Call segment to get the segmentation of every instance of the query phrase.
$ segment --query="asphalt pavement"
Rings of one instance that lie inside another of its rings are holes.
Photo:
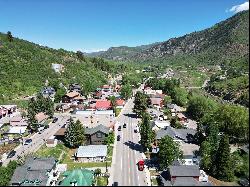
[[[49,128],[45,129],[41,134],[36,133],[29,139],[32,139],[32,142],[28,145],[22,145],[22,144],[15,148],[16,153],[12,158],[8,158],[3,161],[3,166],[6,166],[9,162],[11,160],[17,160],[19,155],[21,157],[30,153],[35,152],[45,143],[45,140],[49,138],[55,134],[67,120],[69,117],[62,116],[58,114],[53,115],[56,117],[58,117],[58,121],[49,125]]]
[[[146,169],[143,171],[139,171],[137,164],[139,160],[144,159],[145,155],[140,152],[141,148],[140,144],[137,142],[140,140],[139,133],[135,133],[134,130],[136,128],[138,121],[133,114],[132,109],[134,105],[133,103],[134,97],[133,99],[129,99],[125,106],[125,107],[122,111],[121,115],[117,119],[117,123],[115,131],[116,136],[119,135],[121,136],[121,140],[115,142],[114,152],[115,151],[111,169],[111,176],[109,184],[110,185],[114,184],[114,182],[117,182],[119,186],[149,186],[148,177],[149,179],[148,173],[146,173]],[[121,131],[117,131],[118,125],[121,125],[122,129]],[[123,123],[127,123],[127,128],[123,128]]]

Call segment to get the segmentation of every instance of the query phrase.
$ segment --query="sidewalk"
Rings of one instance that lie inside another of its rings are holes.
[[[145,167],[144,171],[146,175],[146,181],[149,187],[150,185],[151,187],[151,176],[148,168]],[[146,159],[146,157],[144,153],[140,153],[142,154],[142,158],[145,159]]]

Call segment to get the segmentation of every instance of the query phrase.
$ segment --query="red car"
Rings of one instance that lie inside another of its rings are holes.
[[[144,169],[144,160],[140,160],[138,163],[138,167],[139,171],[143,171]]]

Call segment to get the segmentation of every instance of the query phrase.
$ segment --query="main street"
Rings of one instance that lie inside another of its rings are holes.
[[[29,145],[22,145],[22,144],[15,148],[16,153],[12,158],[8,158],[3,161],[3,166],[6,166],[9,162],[11,160],[17,160],[19,155],[21,157],[33,152],[37,151],[45,142],[44,140],[48,139],[49,138],[57,132],[61,127],[66,122],[69,117],[62,116],[59,114],[55,114],[54,116],[58,117],[58,121],[49,125],[49,128],[45,129],[41,134],[36,133],[31,137],[32,141]]]
[[[138,141],[140,140],[139,133],[134,133],[134,129],[136,128],[138,121],[133,115],[132,109],[134,105],[133,103],[134,97],[133,99],[129,99],[125,106],[125,107],[122,111],[121,115],[117,119],[117,124],[115,132],[116,136],[119,135],[121,136],[121,140],[116,142],[114,150],[115,151],[112,166],[111,179],[110,183],[114,184],[114,182],[118,182],[118,186],[148,186],[148,180],[146,177],[147,175],[145,171],[139,171],[137,164],[139,160],[143,159],[143,153],[140,153],[141,147]],[[121,125],[122,129],[121,131],[117,131],[118,125]],[[127,123],[127,128],[123,128],[123,123]]]

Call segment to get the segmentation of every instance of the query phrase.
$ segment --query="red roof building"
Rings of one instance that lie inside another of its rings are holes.
[[[111,101],[107,100],[98,100],[97,99],[96,104],[95,106],[97,110],[106,110],[110,109],[112,105],[111,106]]]
[[[125,101],[123,99],[120,99],[116,100],[116,105],[119,106],[124,106],[125,105]]]

